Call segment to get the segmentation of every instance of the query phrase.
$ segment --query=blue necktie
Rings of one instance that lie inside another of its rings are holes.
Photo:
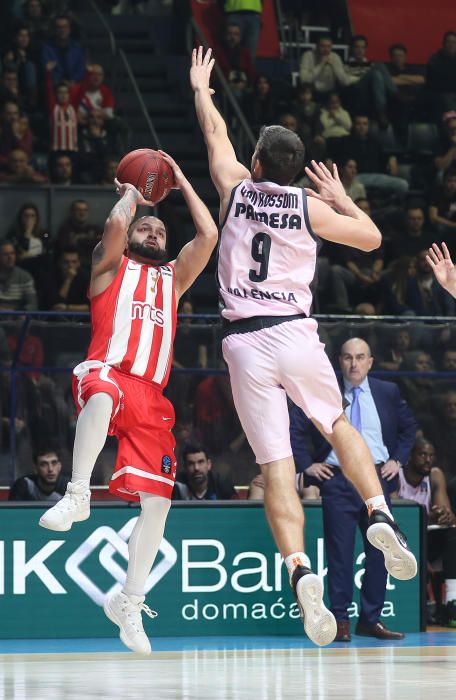
[[[351,408],[350,419],[352,426],[360,432],[362,431],[361,412],[360,408],[359,395],[362,390],[359,386],[357,387],[353,387],[351,392],[353,397]]]

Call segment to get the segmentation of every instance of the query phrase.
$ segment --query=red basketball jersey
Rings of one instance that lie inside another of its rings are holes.
[[[127,373],[152,382],[163,389],[167,383],[171,366],[173,345],[177,318],[175,293],[174,270],[172,265],[155,266],[139,263],[124,257],[119,269],[109,287],[103,292],[91,298],[92,337],[88,353],[87,360],[98,360]]]

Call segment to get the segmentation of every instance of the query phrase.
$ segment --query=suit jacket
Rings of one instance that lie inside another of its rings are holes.
[[[401,396],[398,386],[394,383],[369,377],[368,382],[380,420],[383,440],[391,459],[397,460],[402,464],[407,462],[416,438],[417,423],[407,403]],[[297,472],[304,472],[313,462],[324,462],[330,453],[332,448],[299,407],[294,404],[290,403],[289,409],[290,419],[290,432],[291,444]]]

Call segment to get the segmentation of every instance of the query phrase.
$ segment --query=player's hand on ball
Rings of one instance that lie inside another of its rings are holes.
[[[211,59],[212,51],[210,47],[203,57],[203,47],[201,46],[197,49],[193,49],[192,54],[192,63],[190,73],[190,81],[192,89],[196,92],[201,89],[209,88],[209,90],[210,94],[214,94],[214,90],[210,89],[209,86],[211,73],[216,60],[212,58]]]
[[[306,193],[310,196],[319,199],[337,210],[342,206],[347,197],[345,190],[339,178],[337,166],[333,163],[333,173],[328,169],[323,162],[318,163],[314,160],[311,161],[312,169],[306,166],[305,171],[310,180],[316,185],[317,192],[309,188],[305,188]]]
[[[178,165],[170,155],[160,149],[159,152],[162,157],[169,165],[173,171],[175,184],[172,189],[181,189],[182,185],[187,181],[187,179]]]
[[[121,197],[123,197],[127,191],[132,191],[136,197],[136,201],[137,205],[144,206],[152,206],[151,202],[146,200],[143,196],[132,184],[126,183],[121,183],[115,178],[114,183],[116,187],[116,193]]]

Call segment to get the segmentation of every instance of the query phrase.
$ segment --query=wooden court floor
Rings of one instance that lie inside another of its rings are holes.
[[[344,646],[335,644],[323,649],[311,647],[307,641],[296,638],[254,638],[218,638],[207,641],[182,639],[161,640],[151,657],[141,657],[122,650],[117,640],[69,640],[67,644],[49,640],[16,643],[0,642],[0,700],[90,700],[94,699],[189,700],[281,700],[287,698],[299,700],[321,700],[339,698],[358,700],[454,700],[456,696],[456,632],[408,635],[406,643],[395,645],[368,640]]]

